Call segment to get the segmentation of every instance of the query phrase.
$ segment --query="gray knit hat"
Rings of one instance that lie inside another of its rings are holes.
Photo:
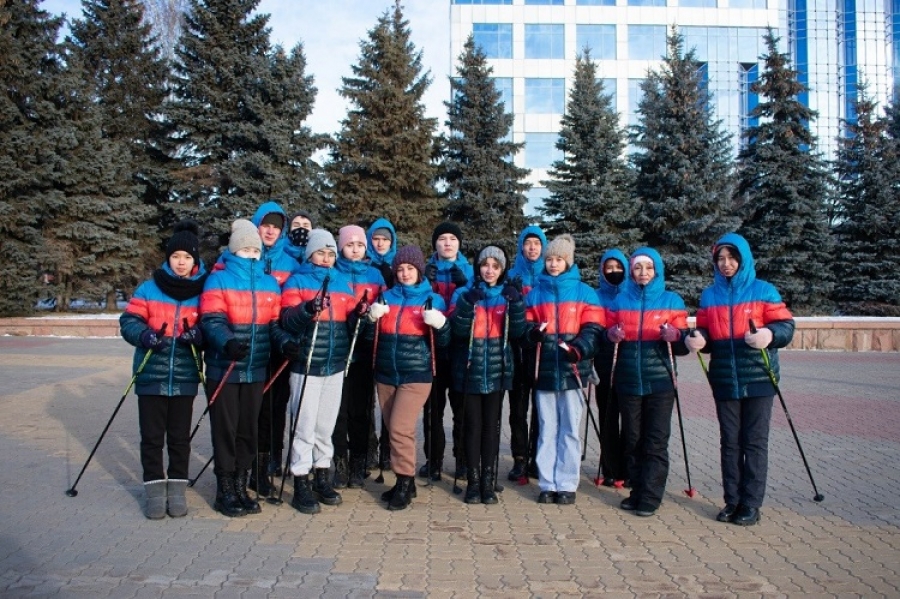
[[[504,251],[500,248],[493,245],[489,245],[482,249],[477,258],[477,265],[480,266],[486,259],[491,258],[495,259],[499,263],[501,270],[505,271],[507,266],[507,259]]]
[[[307,260],[317,251],[324,249],[331,249],[337,256],[337,245],[333,236],[330,232],[324,229],[313,229],[309,234],[305,252],[305,256]]]
[[[229,251],[234,254],[244,248],[254,248],[262,250],[262,242],[257,227],[250,221],[246,219],[237,219],[232,223],[231,230],[231,234],[228,246]]]

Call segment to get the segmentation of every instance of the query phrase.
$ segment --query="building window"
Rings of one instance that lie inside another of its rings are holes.
[[[628,6],[651,6],[666,7],[666,0],[628,0]]]
[[[709,8],[717,8],[717,0],[679,0],[679,7],[686,7]]]
[[[482,4],[487,5],[512,5],[512,0],[452,0],[452,4],[461,5],[478,5]]]
[[[525,78],[525,114],[563,114],[565,110],[565,78]]]
[[[507,113],[514,113],[513,94],[513,78],[495,77],[493,80],[495,87],[500,94],[501,100],[504,104],[504,111]]]
[[[749,128],[757,127],[759,123],[759,118],[750,115],[759,103],[758,94],[751,92],[751,86],[759,80],[759,65],[756,63],[739,63],[739,123],[741,135],[740,142],[742,147],[747,143],[742,134]]]
[[[512,24],[482,23],[475,23],[473,26],[473,37],[475,44],[483,50],[487,58],[492,59],[512,59]]]
[[[524,208],[524,212],[527,217],[531,216],[538,217],[540,209],[544,207],[546,201],[551,195],[548,189],[544,187],[533,187],[525,193],[526,199],[526,204]]]
[[[525,59],[564,59],[564,24],[525,24]]]
[[[637,125],[640,117],[638,111],[643,95],[643,91],[641,87],[644,79],[628,79],[628,111],[626,115],[626,125]]]
[[[564,5],[564,0],[525,0],[524,5]]]
[[[610,97],[612,110],[617,112],[617,79],[613,78],[602,78],[598,80],[603,84],[603,89],[602,93]]]
[[[739,8],[762,9],[767,9],[767,0],[729,0],[729,8]]]
[[[616,6],[616,0],[576,0],[576,5],[595,6]]]
[[[628,28],[628,58],[634,60],[660,60],[666,53],[666,25],[630,25]]]
[[[558,137],[557,133],[525,133],[525,167],[535,169],[549,169],[555,161],[559,161],[564,159],[563,151],[556,149],[555,145]]]
[[[614,60],[617,58],[616,53],[616,25],[609,25],[580,24],[576,26],[576,49],[580,54],[586,46],[591,49],[591,58],[601,60]]]

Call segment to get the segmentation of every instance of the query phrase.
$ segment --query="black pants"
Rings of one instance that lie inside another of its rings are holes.
[[[499,452],[500,422],[504,392],[499,391],[488,394],[468,394],[464,396],[465,406],[464,440],[467,464],[471,470],[477,472],[480,467],[493,467]]]
[[[620,431],[620,411],[619,400],[614,388],[610,388],[610,371],[598,368],[600,383],[595,387],[599,421],[601,453],[601,469],[603,478],[610,478],[616,480],[621,480],[625,478],[625,458],[623,444]]]
[[[537,431],[533,431],[531,439],[529,437],[529,421],[528,417],[531,400],[532,374],[517,368],[514,375],[513,387],[509,393],[509,402],[510,406],[508,420],[510,428],[510,449],[513,457],[525,458],[530,455],[533,461],[535,454]],[[530,452],[528,446],[530,440],[534,440]]]
[[[349,450],[350,455],[367,456],[369,437],[373,417],[374,383],[371,355],[352,362],[342,389],[341,404],[332,437],[335,457],[346,456]]]
[[[258,445],[257,450],[262,453],[269,453],[275,455],[281,455],[284,445],[287,407],[290,395],[290,363],[280,374],[266,393],[261,404],[258,422]],[[273,351],[273,358],[270,362],[267,375],[267,381],[275,374],[284,362],[284,357]]]
[[[619,396],[622,416],[622,428],[626,461],[626,472],[632,486],[631,497],[636,500],[639,509],[655,510],[661,503],[665,489],[669,466],[668,446],[671,430],[671,420],[674,403],[674,391],[668,391],[640,396]]]
[[[258,445],[258,421],[262,398],[263,381],[255,383],[225,383],[209,411],[213,450],[215,458],[214,472],[218,476],[248,470],[255,459]],[[207,380],[206,391],[211,398],[219,382]]]
[[[716,402],[716,408],[720,429],[720,442],[721,464],[725,503],[757,508],[761,507],[764,499],[767,479],[768,444],[770,425],[774,396],[763,396]]]
[[[190,431],[192,422],[192,406],[195,396],[156,396],[140,395],[138,399],[139,423],[141,436],[140,451],[144,482],[166,479],[166,471],[169,479],[188,479],[188,469],[190,454]],[[163,447],[167,449],[169,462],[167,472],[164,468]]]
[[[461,422],[462,395],[450,389],[451,379],[451,369],[449,360],[438,360],[436,364],[437,373],[434,379],[431,392],[424,408],[423,426],[425,443],[424,452],[427,459],[435,464],[443,462],[446,441],[443,422],[448,396],[452,414],[452,425],[453,457],[462,457],[462,449],[459,438]]]

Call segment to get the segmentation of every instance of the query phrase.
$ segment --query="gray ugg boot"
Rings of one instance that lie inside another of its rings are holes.
[[[149,519],[161,519],[165,517],[166,513],[167,485],[167,481],[163,479],[159,480],[144,482],[146,500],[144,515]]]
[[[169,479],[167,482],[167,512],[170,517],[182,517],[187,515],[188,509],[185,493],[189,481],[185,479]]]

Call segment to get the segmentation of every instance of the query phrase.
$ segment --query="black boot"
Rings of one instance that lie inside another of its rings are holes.
[[[234,476],[233,472],[217,475],[217,490],[214,505],[215,510],[229,517],[237,517],[245,515],[245,511],[235,491]]]
[[[262,496],[270,496],[273,491],[268,475],[270,461],[270,457],[268,453],[259,453],[257,457],[251,465],[250,475],[248,483],[248,487],[256,491]]]
[[[467,469],[465,457],[457,457],[455,467],[455,477],[458,479],[462,479],[467,478]]]
[[[415,484],[414,476],[397,475],[397,484],[388,506],[388,510],[394,511],[406,509],[410,505],[412,497],[414,496]]]
[[[366,455],[351,455],[349,468],[348,487],[353,489],[360,488],[364,488],[364,482],[366,475]]]
[[[398,476],[397,480],[392,488],[382,493],[381,500],[386,502],[390,502],[397,490],[400,481],[400,477]],[[410,496],[412,498],[417,498],[416,484],[411,485]]]
[[[498,503],[498,498],[495,490],[496,486],[496,472],[493,465],[488,466],[483,466],[481,469],[481,503],[490,505]]]
[[[418,476],[422,478],[430,478],[431,480],[436,482],[441,480],[442,476],[442,461],[437,461],[433,463],[431,461],[427,461],[424,465],[419,468]],[[465,478],[464,476],[458,478]]]
[[[320,506],[312,491],[308,475],[294,476],[294,493],[291,502],[292,507],[305,514],[316,514],[320,512]]]
[[[526,476],[525,457],[514,457],[514,464],[513,468],[509,472],[507,478],[511,481],[517,481]]]
[[[236,474],[234,480],[235,492],[242,506],[247,514],[257,514],[261,512],[260,504],[253,498],[248,495],[247,490],[248,474],[246,470],[240,469]]]
[[[349,467],[347,457],[344,455],[334,457],[334,472],[332,484],[334,489],[342,489],[347,488],[349,476]]]
[[[467,486],[464,498],[465,503],[470,504],[476,504],[481,503],[482,499],[481,488],[481,482],[473,469],[468,471]]]
[[[342,496],[334,490],[329,479],[329,468],[314,468],[314,478],[312,491],[318,501],[327,505],[337,506],[342,503]]]

